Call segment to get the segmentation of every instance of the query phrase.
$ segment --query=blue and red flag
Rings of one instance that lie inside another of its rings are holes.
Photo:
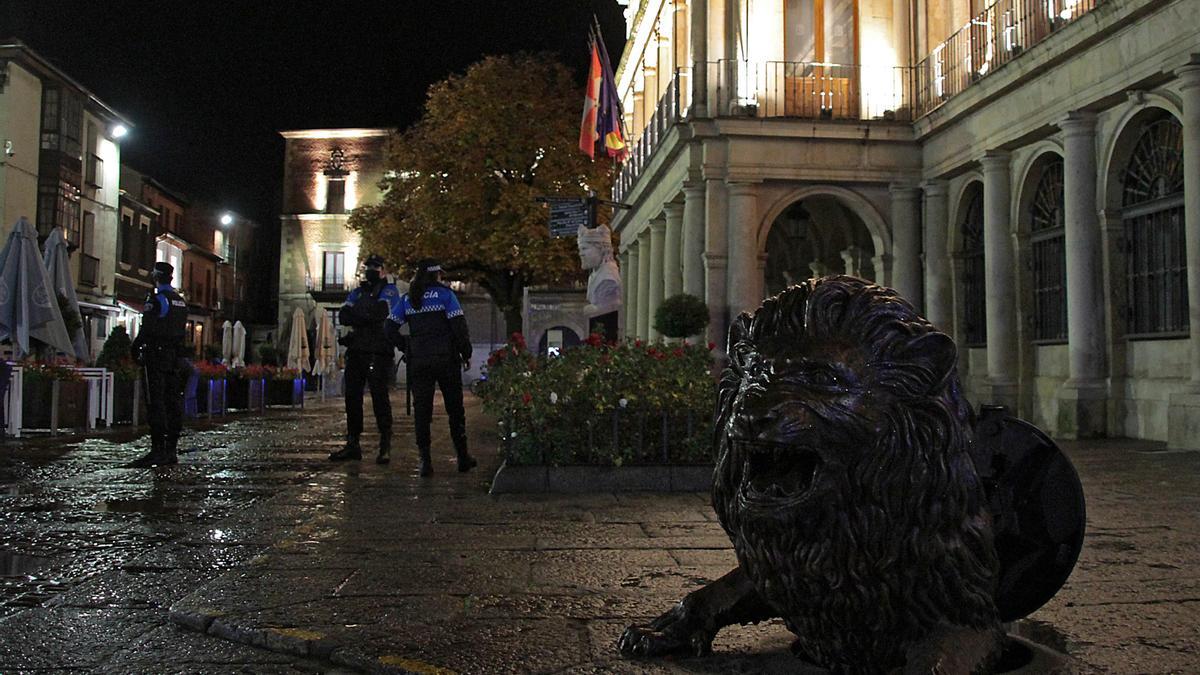
[[[600,144],[608,156],[622,161],[628,153],[624,135],[622,111],[609,56],[602,40],[597,33],[591,37],[591,57],[580,137],[580,149],[591,158],[595,158],[596,145]]]

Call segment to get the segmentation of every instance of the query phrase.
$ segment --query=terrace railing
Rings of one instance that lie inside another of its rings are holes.
[[[965,26],[936,48],[914,68],[914,87],[915,113],[918,118],[932,111],[1002,65],[1014,59],[1058,30],[1094,9],[1103,0],[999,0],[977,15]]]

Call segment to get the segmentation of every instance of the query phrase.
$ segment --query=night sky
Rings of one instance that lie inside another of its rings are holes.
[[[581,111],[588,25],[594,13],[600,20],[613,61],[618,60],[625,34],[621,7],[613,0],[332,0],[327,2],[282,0],[113,0],[105,2],[70,0],[0,0],[0,39],[19,38],[85,86],[136,126],[122,144],[124,162],[189,195],[214,201],[268,225],[278,216],[283,144],[277,131],[294,128],[405,126],[418,119],[428,86],[487,55],[522,51],[553,51],[578,74]]]

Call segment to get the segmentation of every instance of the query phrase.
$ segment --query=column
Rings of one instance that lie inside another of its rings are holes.
[[[691,91],[690,66],[688,62],[688,45],[689,41],[688,18],[688,3],[684,0],[673,0],[674,18],[673,29],[671,34],[673,67],[679,71],[679,78],[678,89],[681,106],[686,107],[690,101]],[[684,108],[680,108],[682,113]]]
[[[664,206],[666,232],[665,237],[664,268],[663,297],[669,298],[682,292],[682,279],[681,256],[684,204],[671,202]]]
[[[925,274],[924,281],[925,304],[924,309],[926,318],[942,331],[949,332],[953,329],[952,311],[953,301],[948,244],[949,221],[948,216],[947,188],[944,181],[934,180],[923,184],[925,200],[924,255]]]
[[[1007,405],[1014,414],[1017,410],[1017,370],[1018,362],[1014,255],[1010,219],[1010,154],[1002,151],[989,151],[982,159],[984,178],[984,207],[985,285],[987,297],[986,326],[987,348],[987,379],[990,397],[986,402]]]
[[[665,276],[664,263],[666,254],[665,246],[666,223],[664,218],[660,216],[650,222],[650,265],[648,319],[648,339],[657,340],[662,336],[654,326],[656,313],[664,298],[664,280]]]
[[[705,301],[709,308],[710,322],[707,331],[709,341],[718,345],[718,350],[724,352],[728,334],[729,318],[729,295],[727,287],[728,249],[727,225],[728,221],[728,196],[724,181],[719,178],[706,178],[705,201],[705,247],[704,251],[705,271]]]
[[[921,257],[921,237],[919,213],[919,190],[914,186],[897,184],[890,187],[893,249],[893,287],[920,312],[923,308]]]
[[[1188,278],[1189,318],[1191,357],[1190,390],[1200,394],[1200,57],[1193,56],[1191,63],[1176,72],[1181,80],[1184,174],[1185,246]]]
[[[1200,448],[1200,57],[1193,55],[1191,62],[1175,72],[1181,81],[1184,173],[1185,250],[1188,282],[1190,347],[1190,381],[1187,392],[1172,395],[1169,400],[1168,419],[1168,445],[1173,448]]]
[[[638,318],[640,314],[638,302],[638,297],[640,286],[640,259],[639,242],[635,240],[628,247],[628,256],[629,260],[628,271],[629,282],[623,291],[626,295],[624,308],[625,322],[625,336],[630,337],[638,337]]]
[[[1100,230],[1097,211],[1095,113],[1073,111],[1059,125],[1064,137],[1065,261],[1066,265],[1069,375],[1059,395],[1058,434],[1065,437],[1084,438],[1104,435],[1106,428],[1105,340],[1104,297],[1101,276],[1103,262]]]
[[[728,185],[729,218],[728,227],[729,257],[728,280],[729,296],[728,300],[731,319],[744,311],[754,311],[762,301],[762,278],[757,275],[758,264],[757,229],[757,202],[758,184],[745,182],[735,182]]]
[[[692,94],[691,116],[696,117],[708,117],[708,77],[707,72],[708,50],[708,15],[707,8],[708,0],[689,0],[688,5],[691,13],[689,23],[690,64],[693,70],[691,80]]]
[[[705,188],[703,183],[684,184],[683,190],[685,197],[682,215],[682,251],[681,255],[682,279],[682,292],[704,299],[704,264],[703,257],[705,249],[704,215],[705,199]]]
[[[651,268],[652,255],[650,240],[650,229],[647,224],[638,236],[638,244],[639,254],[638,261],[637,328],[636,337],[644,340],[648,338],[650,329],[648,308],[649,308]]]
[[[618,314],[619,320],[618,335],[629,335],[628,313],[631,306],[630,293],[631,285],[634,281],[634,274],[630,268],[631,252],[629,247],[618,255],[622,287],[622,306]]]

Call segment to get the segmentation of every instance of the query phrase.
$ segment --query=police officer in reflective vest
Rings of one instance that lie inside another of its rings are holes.
[[[409,323],[410,332],[405,349],[408,379],[412,390],[415,418],[415,432],[419,455],[419,474],[423,477],[432,475],[430,425],[432,420],[434,387],[440,387],[449,419],[450,433],[456,451],[458,471],[466,472],[478,463],[468,454],[460,363],[463,371],[469,367],[472,348],[465,318],[460,303],[451,289],[441,283],[442,269],[437,260],[427,259],[419,262],[408,293],[403,295],[388,321],[389,335],[395,344],[404,344],[398,330],[402,324]]]
[[[190,368],[183,357],[185,330],[187,315],[186,303],[171,285],[173,267],[165,262],[156,262],[151,276],[155,286],[147,298],[143,309],[140,330],[132,346],[133,355],[144,368],[143,388],[151,432],[151,452],[127,465],[134,468],[142,468],[178,464],[177,452],[183,412],[183,391]]]
[[[339,312],[340,323],[353,329],[351,334],[339,341],[346,346],[344,403],[347,417],[347,437],[345,447],[330,454],[329,459],[333,461],[362,459],[359,437],[363,429],[362,402],[364,387],[369,387],[376,422],[380,436],[377,464],[386,464],[390,459],[390,441],[392,430],[392,415],[388,392],[390,381],[394,374],[394,347],[385,334],[384,325],[389,314],[399,301],[399,291],[383,277],[383,258],[377,255],[370,255],[364,263],[364,279],[358,288],[352,291]]]

